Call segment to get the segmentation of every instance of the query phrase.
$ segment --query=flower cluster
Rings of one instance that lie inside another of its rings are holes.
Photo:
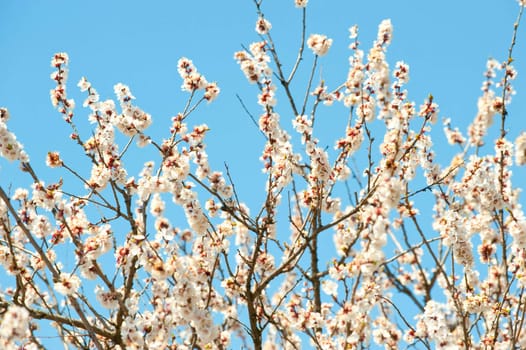
[[[116,117],[116,126],[122,133],[128,136],[132,136],[139,132],[142,132],[151,125],[151,116],[136,106],[132,105],[131,101],[135,98],[127,86],[120,83],[114,86],[114,91],[121,105],[122,113]],[[113,116],[111,109],[112,105],[107,107],[110,112],[105,112],[109,115]]]
[[[52,59],[51,64],[56,70],[50,76],[52,80],[56,81],[57,86],[54,89],[50,90],[50,96],[52,105],[57,108],[60,113],[64,115],[64,119],[68,122],[71,122],[73,115],[73,111],[75,104],[73,99],[67,99],[66,88],[66,84],[69,71],[67,67],[69,60],[69,56],[65,53],[56,53]]]
[[[15,349],[21,346],[18,342],[22,341],[22,344],[27,343],[22,347],[30,349],[37,349],[36,344],[31,344],[27,341],[30,336],[30,316],[28,311],[20,306],[10,305],[7,310],[3,312],[2,318],[0,324],[0,345],[5,349]]]
[[[0,108],[0,156],[4,157],[9,160],[18,160],[22,162],[29,162],[29,157],[25,151],[24,152],[23,146],[16,138],[15,134],[9,131],[6,124],[9,118],[9,111],[5,108]]]
[[[183,91],[187,91],[192,93],[198,90],[205,90],[204,97],[208,102],[213,101],[219,94],[220,90],[216,83],[214,82],[209,83],[204,76],[199,73],[191,60],[185,57],[179,59],[177,66],[179,74],[183,80],[183,83],[181,87]]]
[[[240,345],[257,349],[354,349],[380,346],[391,350],[403,347],[497,349],[526,348],[526,334],[523,330],[526,276],[526,218],[511,173],[526,163],[526,132],[519,133],[514,143],[507,138],[509,105],[515,92],[511,84],[517,75],[510,62],[488,61],[476,116],[464,135],[449,117],[442,121],[448,144],[462,147],[442,166],[438,163],[432,129],[441,111],[432,94],[418,107],[405,90],[410,78],[410,65],[400,60],[391,68],[386,57],[394,33],[390,20],[381,21],[375,41],[367,53],[360,48],[357,25],[350,28],[349,72],[333,85],[317,79],[321,56],[327,55],[333,40],[317,33],[303,38],[295,62],[290,68],[278,54],[269,23],[256,0],[257,13],[256,32],[264,39],[233,55],[257,95],[259,118],[253,118],[263,136],[261,156],[265,193],[254,209],[241,201],[247,190],[233,185],[230,168],[217,172],[209,161],[206,140],[211,131],[207,124],[189,124],[190,116],[204,101],[213,102],[220,90],[215,83],[209,83],[188,58],[181,58],[177,65],[188,98],[181,111],[175,113],[163,140],[150,135],[153,116],[135,105],[135,98],[127,84],[114,84],[115,100],[103,100],[86,76],[78,81],[91,130],[85,140],[73,120],[74,101],[66,97],[68,54],[59,53],[52,57],[54,87],[50,99],[72,129],[72,137],[91,168],[71,165],[65,152],[48,151],[45,164],[61,175],[56,182],[44,181],[6,125],[10,113],[0,107],[0,157],[22,161],[22,170],[31,176],[31,187],[11,190],[0,184],[0,265],[10,286],[0,289],[0,348],[43,348],[34,320],[52,323],[65,347],[108,349],[223,349]],[[494,119],[500,117],[501,130],[492,147],[483,147]],[[331,150],[322,127],[334,123],[337,134]],[[306,87],[298,90],[302,66],[309,61]],[[140,159],[147,154],[141,169],[125,168],[130,158]],[[305,43],[317,57],[304,61],[303,52]],[[308,0],[294,0],[297,8],[305,8]]]
[[[497,114],[506,115],[506,106],[511,103],[511,98],[515,93],[510,82],[516,78],[516,72],[510,62],[499,63],[496,59],[488,59],[486,66],[486,70],[484,74],[486,79],[482,85],[483,94],[478,100],[477,106],[478,110],[476,117],[468,129],[470,144],[481,147],[484,143],[483,139],[487,133],[489,128],[493,123],[494,118]],[[503,99],[493,87],[502,88],[506,100]],[[500,81],[496,82],[494,81],[499,71],[504,71]]]
[[[240,66],[242,71],[250,83],[256,83],[269,78],[272,73],[272,71],[268,64],[270,62],[270,58],[267,53],[266,42],[257,42],[251,44],[249,48],[249,52],[245,51],[239,51],[234,54],[234,57]]]
[[[405,336],[409,343],[418,337],[423,338],[427,338],[435,342],[437,349],[448,349],[455,346],[459,346],[463,345],[458,343],[459,339],[451,336],[450,325],[455,321],[450,318],[451,311],[447,305],[441,304],[431,300],[426,304],[424,313],[419,318],[417,325],[416,331],[410,331]]]

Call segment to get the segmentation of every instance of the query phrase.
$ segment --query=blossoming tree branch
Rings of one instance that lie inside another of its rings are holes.
[[[258,185],[266,190],[262,206],[248,208],[232,179],[250,174],[231,174],[229,168],[211,169],[206,148],[207,125],[192,125],[192,115],[203,103],[213,103],[221,89],[203,76],[188,57],[176,62],[188,99],[173,116],[163,139],[153,139],[148,132],[153,117],[137,105],[130,88],[120,83],[114,86],[116,99],[103,100],[86,77],[79,81],[92,130],[77,128],[76,103],[67,95],[68,55],[60,52],[53,56],[51,103],[71,128],[71,142],[78,148],[90,170],[65,160],[58,151],[50,150],[45,163],[58,174],[54,183],[45,180],[8,126],[10,115],[7,108],[0,109],[0,156],[19,163],[22,175],[32,180],[31,188],[12,188],[5,178],[0,183],[0,263],[10,284],[0,291],[0,348],[5,349],[45,349],[52,336],[67,348],[90,349],[363,349],[367,348],[470,349],[526,349],[526,219],[511,177],[511,168],[526,164],[526,132],[513,141],[507,138],[508,122],[515,117],[507,113],[514,91],[513,50],[525,1],[521,0],[509,50],[503,61],[488,60],[476,116],[465,133],[454,127],[454,120],[443,120],[443,129],[452,148],[449,164],[437,164],[430,130],[439,122],[439,106],[432,95],[419,104],[409,100],[405,86],[409,79],[409,66],[402,61],[390,66],[386,55],[393,36],[390,20],[380,22],[377,37],[368,50],[363,50],[356,25],[350,28],[349,71],[337,82],[316,79],[333,40],[322,34],[309,34],[306,20],[307,0],[295,0],[303,30],[294,65],[285,66],[274,42],[271,22],[262,11],[262,0],[255,0],[257,41],[233,55],[257,95],[258,108],[260,116],[252,116],[265,140],[260,159],[266,180]],[[345,128],[334,139],[334,149],[329,151],[318,141],[316,120],[320,110],[340,103],[347,112]],[[144,165],[139,174],[130,173],[125,164],[140,158]],[[433,212],[419,210],[424,194],[433,198]],[[157,159],[142,159],[140,148],[155,149]],[[292,86],[300,74],[307,77],[305,87]],[[306,55],[313,55],[312,65],[305,64]],[[488,137],[496,127],[495,140]]]

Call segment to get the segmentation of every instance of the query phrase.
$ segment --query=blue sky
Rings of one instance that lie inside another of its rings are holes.
[[[236,93],[241,96],[251,113],[259,116],[260,108],[256,103],[256,87],[248,84],[233,58],[233,53],[259,39],[253,28],[257,17],[252,0],[194,1],[111,1],[93,0],[86,2],[61,0],[28,2],[0,0],[0,105],[9,108],[11,116],[8,126],[25,146],[33,165],[48,182],[56,181],[58,174],[45,169],[44,162],[47,151],[60,150],[65,160],[73,164],[82,154],[67,138],[70,131],[50,103],[49,90],[54,86],[49,76],[52,71],[49,62],[55,52],[65,51],[70,55],[69,96],[77,100],[76,122],[85,126],[88,111],[80,107],[85,97],[76,86],[81,76],[86,76],[104,99],[115,98],[112,87],[119,82],[129,85],[136,99],[135,103],[153,116],[153,124],[148,131],[159,138],[166,137],[171,116],[182,110],[187,96],[180,88],[181,82],[176,69],[177,60],[183,56],[189,57],[209,81],[217,81],[221,89],[220,97],[212,104],[202,106],[188,124],[207,123],[212,130],[207,137],[208,151],[213,168],[224,171],[223,162],[228,163],[242,199],[256,204],[264,189],[254,185],[261,176],[260,152],[263,140],[237,100]],[[317,73],[332,87],[342,82],[347,74],[349,50],[348,27],[359,24],[362,49],[369,49],[382,19],[390,18],[394,27],[394,39],[387,56],[391,66],[401,59],[410,65],[409,97],[419,105],[431,92],[440,107],[440,117],[451,117],[453,125],[464,131],[475,115],[486,59],[493,57],[501,61],[506,59],[518,6],[515,0],[398,1],[310,0],[307,10],[307,33],[323,33],[335,40],[329,54],[321,59],[321,71]],[[301,12],[293,6],[293,0],[264,0],[263,10],[273,26],[272,33],[286,67],[290,68],[295,57],[300,32]],[[514,55],[518,77],[514,84],[517,92],[509,111],[510,138],[514,139],[526,126],[523,118],[526,111],[526,36],[522,25]],[[15,176],[17,164],[0,159],[0,185],[30,183]],[[338,118],[338,109],[325,108],[322,112],[328,128],[320,130],[322,140],[336,140],[331,123]],[[290,127],[290,109],[284,104],[279,109],[284,126]],[[452,149],[437,147],[438,159],[448,159]],[[138,158],[130,166],[138,170],[147,159],[145,151],[145,159]],[[444,143],[440,125],[436,125],[436,143]],[[307,51],[303,73],[307,74],[312,57]],[[519,169],[514,176],[524,176],[524,170]]]
[[[153,129],[161,135],[171,116],[179,111],[187,96],[179,90],[181,82],[176,70],[176,62],[182,56],[190,57],[209,81],[217,81],[223,92],[216,102],[202,109],[194,119],[195,123],[206,122],[213,131],[208,137],[210,158],[220,168],[225,160],[235,169],[237,160],[242,159],[253,167],[259,168],[259,145],[255,140],[257,132],[237,101],[236,93],[242,97],[252,113],[258,115],[260,109],[255,103],[256,87],[248,85],[232,56],[234,51],[259,39],[253,29],[257,18],[252,0],[206,1],[89,1],[34,1],[30,3],[0,1],[0,12],[4,15],[0,25],[0,105],[8,107],[12,116],[9,126],[24,144],[35,166],[42,162],[48,150],[63,149],[68,130],[49,102],[49,89],[52,88],[50,58],[56,51],[67,51],[70,56],[69,96],[77,99],[77,123],[88,114],[80,105],[84,98],[75,85],[84,74],[99,92],[102,99],[113,98],[113,85],[119,82],[129,85],[137,98],[136,103],[154,116]],[[505,60],[518,7],[514,0],[450,1],[433,2],[421,1],[377,1],[311,0],[308,8],[307,33],[323,33],[335,39],[330,53],[320,61],[323,77],[331,87],[341,82],[347,72],[348,42],[348,27],[359,24],[362,48],[368,48],[375,37],[378,24],[383,18],[391,18],[394,28],[394,40],[387,54],[392,67],[397,60],[403,60],[411,66],[411,80],[408,86],[409,97],[419,104],[431,92],[440,106],[441,116],[448,116],[463,130],[476,113],[476,104],[487,57]],[[300,11],[294,8],[292,0],[265,0],[262,7],[273,26],[272,33],[285,60],[290,65],[295,54],[299,35]],[[525,85],[522,75],[526,49],[520,35],[515,56],[519,77],[515,84],[519,95]],[[525,107],[518,97],[510,110],[510,121],[517,121]],[[10,165],[1,162],[0,180],[8,179]],[[311,58],[306,55],[305,72]],[[291,115],[282,115],[283,120],[289,120]]]
[[[223,170],[225,162],[229,165],[239,193],[250,206],[259,205],[264,190],[262,186],[254,188],[255,181],[263,179],[259,158],[264,141],[239,103],[236,94],[240,96],[251,113],[258,117],[261,110],[257,103],[257,87],[248,84],[232,54],[260,38],[254,31],[257,14],[252,0],[207,1],[89,1],[36,1],[23,5],[19,2],[0,0],[0,12],[4,15],[0,25],[0,105],[10,108],[11,116],[8,126],[25,146],[35,168],[47,183],[56,181],[61,174],[47,169],[43,162],[48,151],[60,150],[63,158],[70,164],[78,164],[83,152],[67,138],[71,131],[50,103],[49,90],[55,86],[50,79],[50,59],[55,52],[66,51],[70,56],[68,96],[76,100],[75,120],[87,139],[90,135],[87,120],[88,110],[81,108],[86,95],[75,86],[82,76],[86,76],[104,99],[114,99],[113,86],[120,82],[129,85],[138,105],[153,116],[153,124],[147,131],[157,140],[167,136],[171,117],[181,111],[188,96],[180,87],[182,83],[175,66],[181,56],[189,57],[209,81],[217,81],[221,89],[220,97],[210,105],[203,105],[189,120],[189,125],[208,124],[212,131],[207,136],[209,158],[214,169]],[[316,78],[323,78],[330,88],[338,85],[347,77],[349,50],[348,27],[359,24],[361,48],[367,51],[377,34],[378,23],[390,17],[394,28],[394,38],[387,55],[391,68],[401,59],[410,65],[409,97],[418,107],[431,92],[440,107],[440,118],[449,117],[463,132],[475,116],[486,60],[491,56],[501,61],[506,59],[518,6],[515,0],[419,1],[390,1],[310,0],[307,10],[307,33],[323,33],[335,40],[328,55],[322,57]],[[301,11],[295,8],[292,0],[264,0],[262,8],[273,26],[272,33],[286,70],[292,68],[300,35]],[[526,39],[522,40],[522,25],[514,55],[518,77],[515,83],[517,94],[509,110],[508,125],[512,141],[525,126],[523,114],[526,110],[526,77]],[[331,149],[347,115],[347,111],[333,107],[320,109],[317,137]],[[449,163],[453,149],[447,146],[439,123],[433,134],[438,160]],[[0,184],[19,181],[16,164],[0,159]],[[283,125],[290,129],[293,116],[278,89],[278,109]],[[295,86],[302,89],[314,56],[307,51]],[[126,164],[136,175],[148,156],[157,156],[156,152],[142,151],[141,156]],[[520,168],[515,179],[523,178],[524,172]],[[30,184],[28,176],[20,184]]]

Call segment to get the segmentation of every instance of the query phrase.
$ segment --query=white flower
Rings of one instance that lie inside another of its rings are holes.
[[[216,83],[214,82],[210,83],[208,83],[208,84],[205,88],[204,98],[208,101],[208,103],[212,102],[219,94],[220,90]]]
[[[522,132],[519,136],[515,141],[515,152],[516,164],[518,165],[522,165],[526,164],[526,132]]]
[[[295,6],[298,8],[305,8],[307,6],[308,0],[295,0]]]
[[[349,28],[349,38],[352,39],[356,39],[358,36],[358,27],[357,25],[353,25],[353,26]]]
[[[207,87],[208,83],[204,76],[199,73],[191,60],[185,57],[179,59],[177,66],[178,66],[178,72],[183,80],[182,89],[184,91],[192,92],[196,90],[204,89]]]
[[[338,293],[337,288],[338,290],[338,284],[335,282],[331,280],[326,280],[322,281],[322,290],[328,295],[333,296],[337,296]]]
[[[302,133],[310,135],[312,132],[312,120],[309,119],[308,116],[304,115],[298,115],[292,122],[293,126],[298,133]]]
[[[18,340],[27,339],[30,335],[29,312],[24,308],[20,306],[11,305],[3,315],[2,321],[0,325],[0,339],[5,340],[9,339],[12,340]],[[13,346],[12,349],[19,348],[14,346]]]
[[[393,31],[392,25],[390,19],[385,19],[380,23],[378,31],[377,43],[380,44],[390,44],[392,37],[392,29]]]
[[[308,46],[316,55],[321,56],[325,55],[328,51],[330,47],[332,44],[332,39],[327,38],[327,36],[319,34],[312,34],[307,41]]]
[[[401,84],[406,84],[409,80],[409,67],[406,63],[402,61],[398,61],[396,64],[396,69],[393,73],[393,76],[398,79],[398,83]]]
[[[0,109],[0,122],[4,122],[3,123],[7,122],[10,116],[8,109],[4,107],[3,107],[1,108]]]
[[[269,21],[262,17],[261,17],[257,20],[255,29],[258,34],[263,35],[268,33],[272,27],[271,23]]]
[[[114,91],[117,96],[117,97],[122,104],[123,101],[127,102],[132,99],[136,99],[135,98],[131,93],[129,87],[121,83],[119,83],[114,86]]]
[[[70,295],[76,292],[80,286],[81,281],[78,276],[74,275],[75,274],[62,273],[60,276],[58,281],[54,283],[54,289],[58,292],[64,295]]]
[[[51,66],[53,67],[57,67],[64,64],[65,65],[67,65],[69,58],[67,54],[68,53],[56,53],[53,57],[51,62]]]
[[[9,132],[5,123],[0,122],[0,157],[3,157],[11,161],[14,160],[19,160],[23,162],[29,161],[29,157],[23,149],[23,145],[16,140],[15,134]]]
[[[91,83],[84,77],[82,77],[78,83],[77,86],[80,88],[81,92],[87,91],[91,86]]]
[[[119,299],[121,296],[119,292],[103,291],[105,290],[101,287],[97,285],[95,288],[95,291],[96,297],[100,304],[105,308],[110,309],[114,309],[118,307],[119,305]]]
[[[29,194],[28,190],[23,188],[17,188],[12,198],[14,200],[24,200],[28,198],[28,194]]]
[[[46,159],[46,165],[49,167],[54,168],[62,166],[62,159],[61,161],[59,152],[48,152]]]

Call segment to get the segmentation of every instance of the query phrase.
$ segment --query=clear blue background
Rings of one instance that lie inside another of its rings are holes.
[[[168,136],[170,117],[181,111],[188,95],[180,90],[181,81],[176,70],[177,59],[188,56],[209,81],[217,81],[221,89],[220,97],[210,105],[205,105],[190,119],[189,124],[207,123],[212,130],[207,137],[208,151],[213,169],[224,170],[223,162],[228,163],[242,200],[251,204],[258,203],[264,191],[259,158],[264,141],[238,102],[236,94],[241,96],[252,114],[259,116],[260,108],[256,103],[256,87],[248,84],[233,58],[233,53],[259,39],[254,30],[257,14],[252,0],[194,1],[42,1],[0,1],[0,105],[9,108],[11,116],[8,126],[25,146],[33,165],[47,182],[55,182],[60,174],[46,169],[44,163],[47,151],[58,149],[69,164],[76,164],[83,154],[68,138],[70,130],[50,104],[49,91],[54,85],[49,76],[52,71],[50,60],[54,53],[64,51],[70,55],[68,96],[76,100],[75,120],[81,126],[87,126],[88,111],[81,106],[85,96],[75,87],[81,76],[86,76],[104,99],[114,99],[113,86],[119,82],[129,85],[136,98],[135,103],[153,116],[153,124],[147,132],[158,139]],[[518,6],[515,0],[371,1],[339,0],[310,0],[307,10],[307,33],[323,33],[335,40],[328,56],[321,58],[321,69],[315,77],[322,77],[331,88],[346,80],[348,65],[348,27],[359,24],[361,48],[367,51],[376,37],[377,27],[383,18],[391,18],[394,28],[394,39],[387,56],[392,68],[398,59],[410,64],[409,98],[419,105],[431,92],[440,107],[440,117],[451,117],[453,126],[459,126],[463,132],[477,113],[476,107],[487,59],[493,57],[501,61],[506,59]],[[300,33],[301,11],[295,8],[292,0],[265,0],[262,8],[273,26],[272,32],[287,72],[295,59]],[[517,93],[509,110],[509,138],[513,140],[526,126],[524,120],[526,109],[526,24],[520,30],[514,57],[519,76],[514,83]],[[348,115],[335,107],[321,110],[326,121],[319,135],[330,147],[338,136],[330,126]],[[18,177],[17,164],[0,159],[0,186],[29,184],[31,179]],[[449,160],[453,150],[444,144],[441,125],[436,125],[434,135],[439,160]],[[128,165],[135,175],[153,153],[146,151]],[[279,110],[284,125],[289,129],[293,116],[281,97]],[[299,76],[298,83],[304,81],[312,60],[311,52],[305,51],[304,75]],[[525,176],[524,169],[517,169],[514,179],[519,180]],[[84,129],[84,138],[89,137],[88,129]]]
[[[181,81],[176,70],[177,60],[182,56],[190,57],[209,81],[217,81],[222,91],[217,101],[201,110],[193,120],[196,124],[205,122],[213,129],[208,138],[210,158],[215,168],[222,168],[225,160],[238,175],[247,165],[259,175],[261,138],[234,95],[239,94],[254,115],[259,116],[259,106],[255,105],[256,89],[248,84],[233,58],[233,53],[259,39],[253,29],[257,16],[252,0],[202,1],[13,1],[1,0],[0,5],[0,105],[10,108],[12,117],[8,125],[25,145],[35,167],[43,163],[47,150],[61,150],[67,161],[69,141],[64,141],[70,130],[49,102],[49,91],[55,84],[48,78],[52,70],[49,63],[54,52],[65,51],[71,56],[68,97],[77,99],[76,120],[81,126],[88,112],[80,107],[86,95],[80,94],[76,85],[81,76],[85,75],[101,95],[101,99],[114,98],[113,85],[119,82],[129,85],[137,99],[135,103],[153,115],[154,121],[149,133],[163,137],[171,116],[181,110],[187,95],[180,91]],[[487,58],[505,60],[518,7],[515,0],[419,1],[394,1],[310,0],[307,17],[307,33],[325,33],[335,40],[329,54],[321,60],[323,78],[332,87],[342,82],[347,74],[349,50],[348,27],[359,24],[362,48],[367,50],[376,36],[377,26],[382,19],[391,18],[394,28],[393,44],[387,52],[391,68],[397,60],[403,60],[411,66],[411,81],[408,87],[409,97],[419,105],[431,92],[440,106],[441,116],[448,117],[463,130],[476,114],[476,106]],[[300,11],[293,6],[293,0],[265,0],[262,7],[273,26],[272,32],[286,65],[290,69],[299,38]],[[514,57],[519,76],[515,86],[519,94],[510,109],[510,120],[514,126],[511,138],[523,124],[524,100],[526,47],[520,33]],[[10,165],[0,160],[0,182],[5,183],[11,176]],[[290,109],[285,105],[281,110],[283,123],[289,128]],[[310,66],[311,52],[306,52],[305,73]]]

